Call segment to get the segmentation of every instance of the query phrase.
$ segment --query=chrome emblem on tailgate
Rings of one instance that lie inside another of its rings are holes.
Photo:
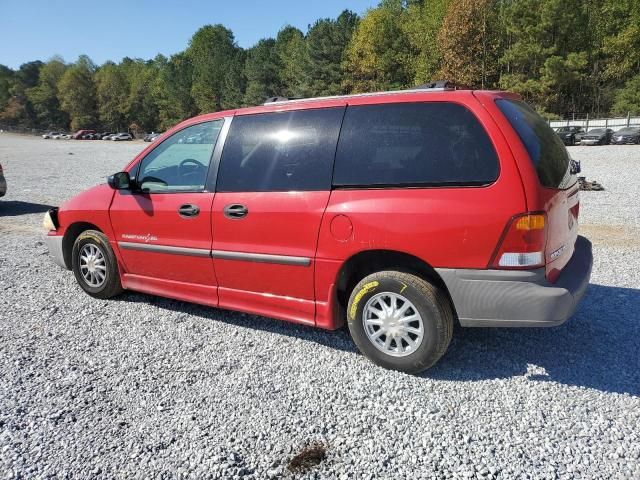
[[[561,255],[565,248],[565,245],[562,245],[562,246],[550,254],[550,258],[551,260],[555,260],[557,258]]]

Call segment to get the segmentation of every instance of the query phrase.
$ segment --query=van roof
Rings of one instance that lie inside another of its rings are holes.
[[[435,96],[445,96],[451,100],[472,97],[477,92],[483,92],[498,97],[507,97],[514,98],[519,96],[509,92],[494,90],[486,90],[488,91],[465,89],[448,88],[414,88],[402,90],[385,91],[353,94],[292,99],[287,99],[279,97],[274,97],[261,105],[240,108],[203,114],[184,121],[180,125],[200,122],[204,120],[211,120],[230,116],[265,113],[310,108],[323,108],[350,105],[361,105],[383,103],[391,103],[397,100],[404,101],[424,101]]]

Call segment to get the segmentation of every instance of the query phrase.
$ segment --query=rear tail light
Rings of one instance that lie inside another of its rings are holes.
[[[510,220],[506,227],[496,251],[490,264],[490,268],[503,269],[527,269],[545,266],[545,252],[547,233],[547,224],[546,213],[526,213],[514,217]]]

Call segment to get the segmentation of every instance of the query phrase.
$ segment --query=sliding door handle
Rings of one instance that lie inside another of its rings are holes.
[[[226,206],[225,206],[223,211],[226,218],[237,219],[244,218],[248,214],[248,210],[246,206],[239,204],[231,204]]]

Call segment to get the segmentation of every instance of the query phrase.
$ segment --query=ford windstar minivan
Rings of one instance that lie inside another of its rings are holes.
[[[447,351],[455,321],[464,327],[538,327],[559,325],[570,317],[588,285],[592,263],[591,243],[577,234],[580,202],[575,166],[554,130],[516,95],[506,92],[457,90],[444,82],[402,91],[295,100],[275,98],[260,106],[202,115],[183,122],[160,137],[103,185],[96,186],[46,213],[44,222],[49,250],[58,264],[72,270],[81,288],[94,297],[109,298],[127,289],[228,309],[238,310],[334,330],[346,323],[358,349],[378,365],[414,374],[430,367]]]

